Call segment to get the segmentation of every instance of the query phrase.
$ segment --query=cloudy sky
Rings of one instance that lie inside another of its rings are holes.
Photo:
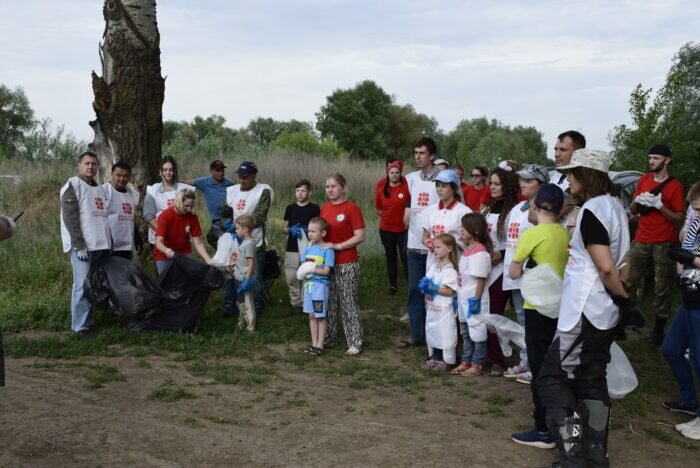
[[[210,0],[205,1],[163,0],[158,2],[158,20],[161,36],[162,70],[167,79],[164,119],[190,120],[196,115],[222,114],[230,127],[244,126],[255,116],[315,121],[315,113],[334,89],[350,87],[367,78],[375,81],[401,104],[407,103],[438,120],[442,129],[449,131],[461,120],[485,116],[512,125],[534,126],[544,133],[549,148],[560,130],[578,129],[588,137],[589,147],[608,148],[607,134],[615,125],[628,122],[628,95],[638,83],[656,89],[663,83],[674,53],[686,42],[700,40],[700,3],[696,0],[537,1],[291,0],[266,1]],[[98,45],[104,28],[101,0],[0,0],[0,83],[10,87],[23,87],[39,117],[48,117],[82,139],[93,139],[87,122],[93,118],[90,71],[99,71]]]

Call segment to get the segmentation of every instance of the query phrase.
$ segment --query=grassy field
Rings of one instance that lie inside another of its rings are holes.
[[[515,394],[523,408],[515,429],[526,429],[527,394],[520,386],[514,394],[505,383],[483,380],[477,384],[419,370],[420,350],[397,354],[392,349],[408,328],[399,321],[405,297],[404,284],[395,298],[386,294],[385,266],[377,231],[377,218],[372,209],[374,182],[383,175],[382,165],[343,160],[335,161],[274,153],[224,158],[230,169],[243,159],[255,159],[261,169],[259,180],[274,186],[275,200],[270,214],[272,242],[282,253],[284,239],[279,231],[284,207],[293,200],[293,184],[302,177],[309,178],[315,186],[314,202],[322,203],[324,176],[337,171],[347,176],[352,198],[362,206],[368,226],[368,240],[362,247],[360,300],[365,322],[365,343],[363,359],[343,359],[343,346],[326,353],[321,361],[298,352],[308,340],[308,322],[290,312],[283,278],[272,288],[272,301],[254,334],[233,334],[234,324],[222,318],[222,293],[213,292],[196,333],[180,334],[150,332],[131,333],[108,312],[98,312],[96,319],[100,331],[94,339],[79,341],[69,332],[71,275],[70,262],[60,247],[58,190],[74,170],[69,164],[44,162],[33,164],[0,162],[0,173],[21,175],[20,185],[0,185],[0,213],[14,214],[24,209],[15,237],[0,244],[0,321],[6,334],[6,356],[31,370],[67,375],[80,380],[90,392],[122,384],[129,378],[118,363],[133,362],[136,369],[180,372],[201,383],[254,390],[260,394],[248,403],[256,410],[274,412],[285,411],[315,414],[317,410],[310,398],[279,386],[279,376],[305,376],[345,391],[341,411],[348,414],[365,411],[383,412],[383,408],[366,409],[367,392],[386,390],[410,396],[411,407],[406,410],[420,418],[428,415],[450,417],[461,414],[472,431],[480,432],[512,417]],[[639,376],[639,388],[616,404],[612,430],[633,444],[657,444],[669,451],[697,449],[698,444],[680,436],[672,427],[679,419],[660,409],[662,400],[678,398],[674,380],[659,350],[651,348],[636,334],[622,344]],[[143,397],[151,402],[166,402],[219,397],[215,387],[206,393],[167,375]],[[190,428],[244,424],[246,420],[221,414],[189,414],[182,423]],[[437,391],[458,399],[478,400],[476,413],[470,416],[462,407],[437,407],[430,402]],[[181,175],[188,177],[204,174],[209,162],[181,159]],[[210,221],[200,200],[197,210],[206,226]],[[155,271],[151,260],[145,259],[145,268]],[[276,422],[278,430],[285,428],[284,420]]]

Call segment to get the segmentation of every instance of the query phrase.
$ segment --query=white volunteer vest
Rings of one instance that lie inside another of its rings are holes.
[[[611,255],[618,269],[630,246],[629,230],[627,216],[620,202],[609,195],[602,195],[587,201],[583,206],[577,218],[577,226],[569,246],[570,250],[569,260],[564,274],[563,293],[558,324],[558,328],[563,331],[569,331],[578,323],[582,313],[597,329],[606,330],[613,328],[618,323],[619,309],[613,303],[602,282],[594,264],[583,243],[580,228],[581,219],[585,209],[590,210],[607,230],[610,241]]]
[[[483,251],[468,256],[462,255],[459,261],[459,275],[458,304],[458,316],[460,322],[466,322],[469,327],[469,331],[471,339],[476,342],[481,342],[486,340],[487,336],[487,327],[483,322],[473,317],[467,319],[467,301],[469,297],[474,297],[476,293],[477,283],[477,278],[488,278],[491,267],[491,257],[487,251]],[[487,314],[490,309],[490,302],[489,298],[488,285],[486,285],[481,296],[481,314]]]
[[[410,217],[407,242],[407,248],[426,251],[426,247],[422,243],[422,224],[421,216],[425,209],[438,202],[438,198],[434,181],[423,181],[421,178],[421,171],[415,171],[406,176],[411,198],[410,207]]]
[[[528,219],[529,208],[523,208],[530,205],[526,200],[516,204],[510,212],[506,224],[505,252],[503,266],[503,291],[507,290],[520,289],[521,278],[516,279],[512,279],[509,271],[516,246],[520,237],[525,230],[532,226]]]
[[[445,296],[437,295],[433,298],[425,295],[426,315],[426,342],[430,347],[442,349],[450,349],[456,347],[457,343],[457,328],[455,320],[455,312],[453,306],[453,298]],[[457,288],[457,273],[452,265],[448,264],[442,268],[438,268],[436,264],[428,269],[426,276],[430,278],[437,284],[441,286],[448,286],[452,288]]]
[[[243,214],[247,214],[252,215],[260,199],[263,190],[268,189],[270,193],[271,203],[274,198],[273,190],[268,184],[258,183],[250,190],[242,192],[240,184],[228,187],[226,194],[226,202],[233,210],[234,219]],[[263,225],[253,229],[251,235],[255,242],[256,248],[261,247],[263,243]],[[266,222],[265,220],[265,229],[267,229]]]
[[[155,201],[156,211],[156,220],[164,210],[174,205],[174,201],[178,192],[186,189],[194,191],[196,188],[188,184],[181,183],[177,183],[176,188],[170,191],[164,191],[161,182],[148,186],[146,190],[147,194],[151,195]],[[155,244],[155,231],[149,227],[148,240],[150,244]]]
[[[456,255],[461,256],[464,245],[460,235],[461,218],[466,214],[471,212],[470,208],[458,201],[451,209],[441,208],[439,202],[425,209],[422,215],[422,229],[428,231],[430,237],[434,238],[441,234],[449,234],[453,236],[457,243],[458,251]],[[426,269],[430,267],[438,261],[433,253],[429,251],[426,263]]]
[[[500,251],[505,249],[505,241],[498,238],[497,229],[499,214],[491,213],[485,215],[490,238],[492,242],[494,252]],[[487,286],[491,286],[503,273],[503,262],[498,263],[500,264],[494,265],[493,264],[487,280]]]
[[[106,206],[106,197],[102,185],[92,186],[75,175],[69,179],[61,189],[60,194],[61,198],[68,188],[72,186],[78,201],[81,230],[88,251],[111,249],[111,241]],[[61,209],[61,235],[64,252],[69,252],[72,248],[70,235],[63,219],[63,214]]]
[[[134,219],[136,207],[139,200],[139,194],[132,186],[127,186],[126,192],[122,193],[117,190],[109,183],[104,183],[103,187],[106,197],[106,206],[108,214],[108,218],[112,241],[112,250],[117,251],[129,251],[133,250],[134,229],[135,229]]]
[[[562,191],[566,191],[569,187],[568,179],[564,174],[556,170],[553,170],[549,172],[550,182],[560,187]]]

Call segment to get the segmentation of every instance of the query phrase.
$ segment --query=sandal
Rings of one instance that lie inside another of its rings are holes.
[[[323,354],[323,349],[321,348],[315,347],[311,347],[314,348],[310,352],[309,354],[313,356],[319,356]]]
[[[472,367],[471,363],[466,361],[462,361],[458,366],[451,371],[452,376],[453,375],[458,375]]]
[[[489,376],[494,377],[502,377],[504,373],[504,369],[503,366],[497,365],[492,365],[489,375]]]
[[[358,355],[361,351],[361,350],[353,346],[352,346],[345,352],[345,356],[353,356]]]
[[[477,365],[473,365],[468,369],[463,372],[460,373],[461,376],[466,377],[472,377],[479,376],[483,375],[483,366],[481,365],[475,364]]]
[[[313,346],[309,346],[308,348],[304,348],[303,351],[306,354],[312,354],[316,348]]]

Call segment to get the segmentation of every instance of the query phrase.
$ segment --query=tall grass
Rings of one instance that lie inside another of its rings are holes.
[[[18,222],[18,230],[14,237],[0,243],[0,323],[7,329],[38,329],[59,330],[68,329],[70,293],[72,274],[68,256],[63,254],[60,237],[60,214],[59,191],[67,178],[75,174],[75,163],[63,161],[20,162],[0,160],[0,174],[19,176],[19,184],[0,180],[0,213],[10,215],[26,212]],[[385,268],[381,258],[383,252],[378,234],[378,218],[373,209],[375,182],[384,176],[383,163],[376,161],[369,162],[292,153],[277,149],[263,151],[257,148],[247,148],[231,155],[218,156],[228,165],[228,176],[235,180],[234,170],[244,160],[254,160],[259,168],[258,181],[269,184],[276,194],[269,214],[269,240],[282,253],[287,242],[281,231],[285,206],[294,202],[294,184],[304,177],[313,183],[312,200],[319,205],[325,201],[325,181],[328,175],[338,172],[347,177],[350,198],[362,208],[366,223],[367,241],[359,247],[363,258],[362,289],[370,298],[375,293],[383,292],[386,286]],[[175,155],[178,161],[181,178],[197,177],[208,174],[210,161],[187,155]],[[198,199],[197,209],[204,228],[208,228],[210,218],[202,200]],[[149,272],[153,267],[147,262]]]

